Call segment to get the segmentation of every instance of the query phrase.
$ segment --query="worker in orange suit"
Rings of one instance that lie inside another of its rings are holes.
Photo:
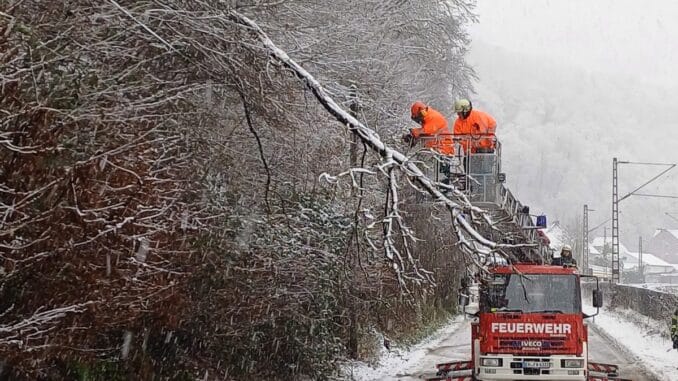
[[[411,107],[411,116],[412,120],[420,124],[421,128],[415,128],[411,129],[409,134],[404,134],[403,139],[408,142],[424,137],[430,137],[425,142],[425,146],[433,149],[445,155],[451,155],[454,153],[452,136],[449,129],[447,120],[441,113],[417,100]]]
[[[492,153],[495,149],[495,140],[496,122],[494,118],[488,114],[478,110],[474,110],[470,101],[466,99],[458,99],[454,105],[454,109],[458,117],[454,124],[453,130],[455,135],[468,135],[461,142],[465,152],[478,153]],[[471,137],[470,141],[467,137]]]

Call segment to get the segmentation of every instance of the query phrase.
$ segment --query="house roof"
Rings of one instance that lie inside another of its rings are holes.
[[[599,255],[600,253],[600,252],[593,244],[589,244],[589,253],[592,255]]]
[[[613,237],[609,236],[604,239],[606,237],[595,237],[592,242],[591,245],[595,247],[596,248],[601,248],[604,246],[603,242],[607,243],[609,245],[613,244],[612,243],[612,238]],[[621,243],[619,243],[619,253],[622,254],[629,251],[628,250],[622,243]]]
[[[653,266],[674,267],[674,265],[667,262],[649,253],[642,253],[643,264]],[[640,253],[627,251],[620,255],[626,256],[629,261],[637,263],[639,254]]]
[[[592,240],[592,245],[598,247],[602,247],[604,242],[611,245],[612,239],[609,235],[608,237],[594,237],[593,242]]]
[[[659,228],[658,230],[657,228],[653,234],[653,238],[657,236],[662,232],[664,231],[667,232],[673,236],[677,239],[678,239],[678,230],[672,229],[667,229]]]
[[[567,232],[557,223],[553,223],[553,224],[542,232],[548,237],[549,241],[549,247],[559,252],[564,244],[569,243],[573,241]]]

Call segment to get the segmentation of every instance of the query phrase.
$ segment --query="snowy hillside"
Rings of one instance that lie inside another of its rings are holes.
[[[549,213],[551,219],[561,220],[569,227],[580,219],[582,206],[586,203],[599,211],[591,215],[592,222],[605,219],[610,213],[612,158],[617,155],[620,159],[668,162],[676,161],[673,146],[678,133],[667,136],[661,131],[676,131],[671,127],[678,118],[678,112],[669,96],[671,89],[646,85],[623,78],[594,73],[546,59],[532,58],[474,40],[469,60],[477,70],[480,79],[476,85],[477,97],[476,106],[495,115],[499,123],[497,134],[503,143],[503,163],[509,187],[537,212]],[[627,235],[649,234],[655,227],[670,201],[633,197],[622,204],[621,229]],[[624,195],[659,171],[657,167],[622,166],[620,170],[620,192]],[[678,173],[673,173],[647,188],[646,193],[678,194]]]

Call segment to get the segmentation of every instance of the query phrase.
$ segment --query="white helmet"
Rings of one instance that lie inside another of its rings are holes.
[[[454,109],[455,113],[466,112],[470,112],[472,108],[472,106],[471,102],[467,99],[460,99],[455,101],[454,105]]]
[[[572,249],[570,245],[564,244],[561,249],[561,253],[566,252],[572,253]]]

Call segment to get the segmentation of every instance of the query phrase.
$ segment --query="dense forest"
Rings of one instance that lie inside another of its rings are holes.
[[[448,212],[409,185],[407,173],[384,169],[384,158],[354,136],[354,127],[338,122],[319,102],[305,81],[271,56],[254,30],[231,16],[244,15],[323,85],[330,97],[393,148],[407,150],[398,139],[410,122],[409,105],[421,99],[449,115],[454,97],[470,93],[473,70],[463,61],[469,40],[464,28],[473,20],[473,1],[281,0],[269,1],[145,0],[68,1],[0,0],[0,347],[0,378],[15,380],[171,380],[326,379],[337,376],[341,363],[348,359],[370,360],[386,340],[407,343],[453,312],[464,262]]]

